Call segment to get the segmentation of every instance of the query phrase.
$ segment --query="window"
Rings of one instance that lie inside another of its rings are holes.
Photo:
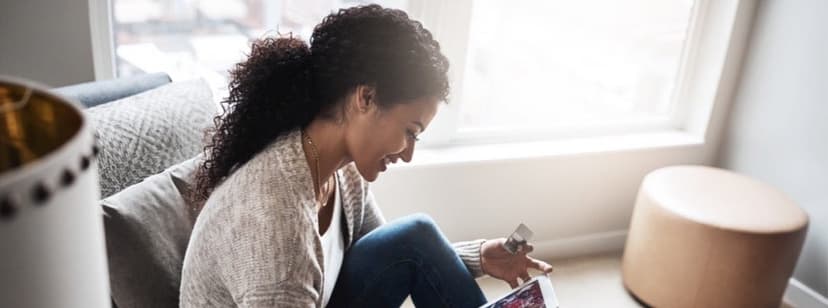
[[[333,10],[368,2],[404,9],[434,32],[452,63],[452,100],[423,137],[427,144],[479,143],[617,134],[638,130],[651,130],[674,126],[675,113],[681,110],[675,97],[683,72],[683,64],[692,33],[698,4],[691,0],[662,1],[658,0],[583,0],[517,0],[513,1],[471,0],[434,1],[412,0],[361,1],[357,0],[112,0],[116,74],[121,77],[146,72],[165,71],[175,80],[203,77],[220,93],[225,93],[229,68],[243,59],[251,41],[272,31],[291,32],[307,39],[316,23]]]
[[[693,1],[630,0],[626,1],[600,0],[575,1],[563,0],[529,1],[473,1],[462,93],[462,103],[458,128],[460,135],[488,135],[498,132],[508,134],[536,134],[597,126],[627,126],[634,123],[658,123],[667,119],[673,106],[671,98],[678,76],[683,47],[686,42]]]
[[[361,1],[357,0],[112,0],[112,12],[116,76],[121,77],[150,72],[166,72],[174,81],[200,77],[204,78],[220,93],[226,88],[228,72],[235,64],[243,60],[249,49],[251,41],[273,32],[287,33],[291,32],[305,39],[309,38],[315,25],[333,10],[370,2],[377,3],[389,7],[405,8],[408,0]]]

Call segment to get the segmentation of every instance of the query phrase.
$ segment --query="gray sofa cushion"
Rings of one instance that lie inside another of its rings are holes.
[[[74,85],[53,89],[56,92],[64,96],[77,100],[86,107],[91,107],[134,95],[167,84],[171,82],[170,77],[165,73],[152,73],[109,80],[91,82]]]
[[[202,156],[198,156],[150,177],[102,201],[110,277],[111,294],[114,302],[119,308],[142,307],[178,307],[179,289],[183,261],[195,216],[186,198],[193,184],[193,175],[202,161]]]
[[[209,86],[202,79],[173,83],[136,95],[85,110],[96,130],[100,150],[98,161],[102,197],[107,197],[130,185],[137,183],[148,176],[155,174],[174,164],[194,156],[201,152],[204,146],[204,131],[213,124],[212,119],[218,113]]]

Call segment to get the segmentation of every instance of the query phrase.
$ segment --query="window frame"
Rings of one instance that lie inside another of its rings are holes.
[[[90,39],[92,47],[93,65],[95,80],[99,81],[116,78],[115,65],[115,53],[111,0],[88,0],[90,31]]]

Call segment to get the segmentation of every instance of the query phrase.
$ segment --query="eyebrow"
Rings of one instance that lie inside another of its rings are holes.
[[[420,127],[420,132],[421,134],[424,130],[424,127],[422,123],[418,121],[414,121],[412,122]]]

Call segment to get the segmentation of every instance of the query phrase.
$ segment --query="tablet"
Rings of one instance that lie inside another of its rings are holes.
[[[553,287],[549,278],[543,274],[530,280],[499,299],[490,302],[480,307],[482,308],[558,308],[559,306]]]

